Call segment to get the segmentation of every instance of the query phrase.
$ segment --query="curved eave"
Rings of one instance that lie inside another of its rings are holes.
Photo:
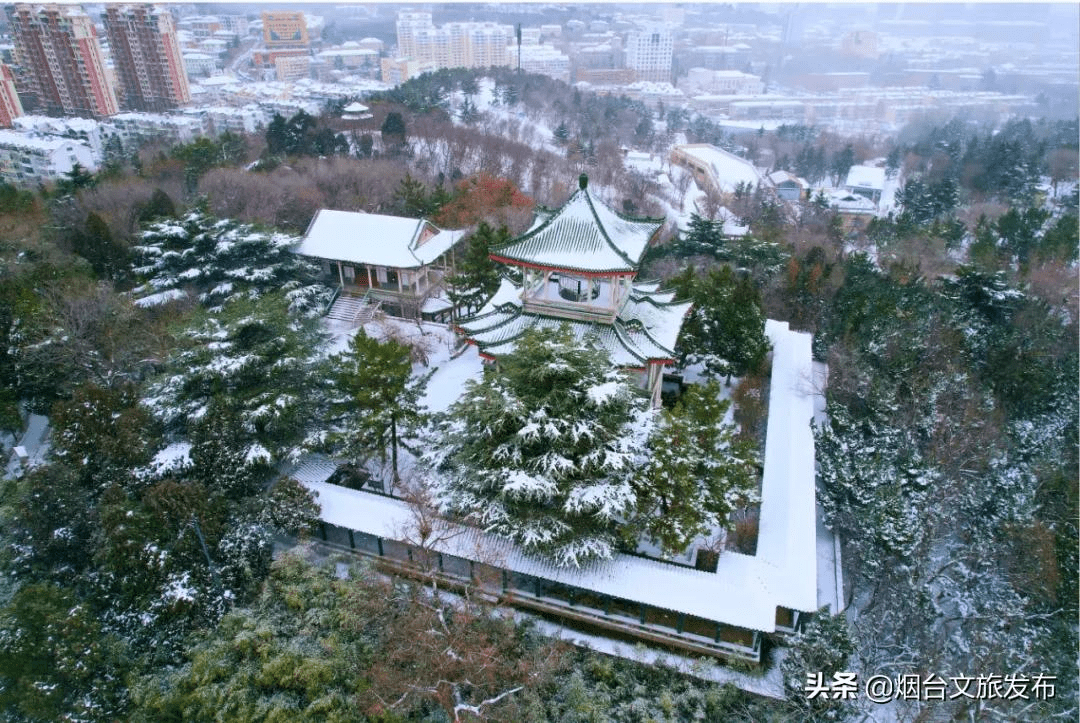
[[[495,252],[491,254],[491,259],[507,263],[526,265],[547,270],[572,270],[584,273],[602,274],[626,271],[635,273],[640,262],[653,240],[663,227],[666,219],[624,217],[612,209],[605,207],[611,214],[624,223],[643,226],[642,232],[647,232],[645,241],[637,258],[632,258],[611,239],[607,229],[600,219],[588,189],[579,189],[570,197],[566,203],[542,222],[519,237],[507,243],[501,249],[507,249],[521,244],[544,232],[561,218],[566,211],[582,196],[594,224],[605,244],[620,258],[625,262],[626,266],[612,270],[581,269],[573,267],[557,267],[539,264],[535,262]]]
[[[602,269],[588,269],[570,266],[557,266],[539,263],[509,256],[492,253],[488,258],[499,263],[546,271],[558,272],[563,271],[572,271],[587,277],[603,277],[615,275],[628,274],[636,275],[636,268],[631,265],[616,268]]]

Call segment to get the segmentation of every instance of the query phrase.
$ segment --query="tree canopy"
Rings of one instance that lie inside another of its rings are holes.
[[[518,340],[516,350],[485,371],[482,382],[468,382],[462,396],[450,409],[432,438],[433,458],[445,476],[447,505],[488,530],[515,540],[527,550],[551,556],[560,565],[578,566],[591,559],[611,557],[617,546],[619,522],[636,506],[632,479],[643,445],[650,413],[640,393],[589,338],[575,340],[568,327],[529,331]]]

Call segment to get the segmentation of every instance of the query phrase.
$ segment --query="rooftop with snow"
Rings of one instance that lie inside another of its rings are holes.
[[[813,423],[815,396],[810,334],[791,331],[787,323],[769,320],[765,331],[773,346],[773,354],[757,554],[722,552],[715,573],[626,554],[578,568],[558,567],[544,558],[524,554],[515,544],[475,528],[453,524],[432,543],[435,552],[461,559],[478,561],[510,573],[557,583],[600,596],[613,598],[752,632],[754,642],[742,647],[760,652],[757,635],[791,630],[795,619],[784,617],[783,612],[810,613],[818,609],[817,553]],[[321,507],[320,519],[327,525],[391,542],[412,539],[409,531],[415,523],[414,513],[405,501],[370,492],[345,488],[326,482],[338,465],[324,458],[307,458],[288,473],[316,494]]]
[[[294,250],[298,255],[341,262],[407,269],[420,267],[431,263],[444,254],[462,238],[462,231],[442,230],[427,220],[366,213],[323,209],[318,212],[310,224],[303,238]]]

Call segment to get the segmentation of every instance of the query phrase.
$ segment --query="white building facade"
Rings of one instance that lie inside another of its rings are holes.
[[[28,185],[43,181],[56,181],[72,171],[76,164],[91,172],[96,171],[98,166],[88,145],[81,141],[67,138],[31,136],[3,129],[0,133],[0,176],[4,181],[18,185]]]
[[[661,82],[670,82],[672,78],[673,36],[669,28],[661,26],[654,26],[641,30],[635,30],[628,33],[625,48],[626,66],[635,71],[637,80]]]

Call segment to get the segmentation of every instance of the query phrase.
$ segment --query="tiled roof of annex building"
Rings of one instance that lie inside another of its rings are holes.
[[[438,229],[427,220],[357,212],[322,209],[314,217],[301,241],[293,250],[299,255],[354,264],[366,264],[399,268],[416,268],[433,262],[463,238],[463,231]]]
[[[663,224],[663,219],[634,219],[621,216],[599,202],[592,199],[587,187],[587,177],[581,176],[579,189],[564,205],[522,236],[493,251],[491,256],[498,261],[511,264],[516,263],[535,267],[592,273],[635,272],[651,238]]]
[[[674,302],[674,293],[658,291],[655,283],[635,285],[619,310],[612,324],[586,322],[527,312],[523,309],[520,293],[522,288],[504,279],[495,295],[478,313],[458,323],[458,327],[485,355],[496,357],[512,352],[519,338],[530,328],[555,328],[567,323],[577,339],[592,336],[601,348],[607,350],[613,364],[624,367],[643,367],[648,361],[675,360],[674,346],[684,318],[691,306],[690,302]]]

